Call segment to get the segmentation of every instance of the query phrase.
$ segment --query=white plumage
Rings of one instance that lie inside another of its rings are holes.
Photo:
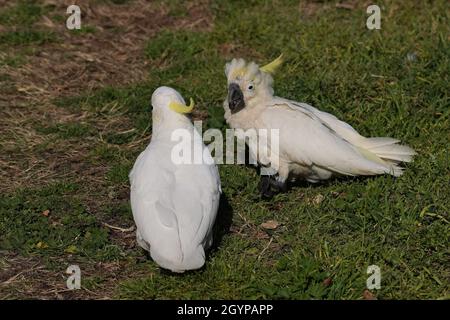
[[[201,268],[205,261],[205,250],[212,245],[212,230],[218,209],[221,191],[219,174],[217,168],[201,138],[186,115],[174,111],[169,105],[174,103],[187,109],[184,101],[180,94],[172,88],[160,87],[152,94],[153,116],[153,130],[151,142],[145,150],[139,155],[129,176],[131,185],[131,204],[133,215],[137,228],[136,237],[140,246],[149,251],[152,259],[162,267],[175,272],[180,272]],[[183,129],[190,133],[190,139],[189,144],[200,143],[200,147],[209,164],[176,164],[172,159],[172,149],[180,141],[172,141],[172,133],[178,129]]]
[[[252,154],[257,154],[260,165],[275,168],[277,172],[276,181],[279,186],[284,186],[287,179],[301,177],[311,182],[316,182],[330,178],[334,174],[352,175],[374,175],[386,173],[396,176],[401,176],[403,169],[399,166],[400,162],[410,162],[415,153],[410,147],[399,145],[399,140],[391,138],[367,138],[360,135],[354,128],[330,114],[319,110],[307,104],[297,102],[274,96],[272,87],[273,79],[269,73],[280,63],[280,59],[260,69],[255,63],[247,63],[242,59],[233,59],[225,68],[229,87],[228,96],[224,103],[225,115],[227,122],[232,128],[249,129],[279,129],[279,153],[273,153],[270,159],[264,160],[258,154],[258,150],[250,150]]]

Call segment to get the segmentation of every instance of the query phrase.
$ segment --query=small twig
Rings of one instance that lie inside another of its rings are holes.
[[[135,230],[135,226],[132,226],[128,228],[123,228],[115,226],[113,226],[107,223],[103,222],[103,226],[104,225],[109,228],[115,230],[125,233],[131,232]]]
[[[338,3],[334,6],[336,6],[336,8],[341,8],[351,10],[355,9],[355,7],[354,3]]]
[[[15,275],[11,277],[5,281],[1,283],[0,283],[1,285],[5,285],[9,284],[15,280],[21,275],[32,271],[37,270],[44,268],[43,266],[36,268],[39,264],[38,262],[37,264],[32,267],[32,268],[25,270],[22,271]]]
[[[41,293],[46,295],[49,294],[58,294],[72,291],[76,291],[74,289],[70,289],[66,288],[68,289],[54,289],[47,291]]]
[[[268,249],[271,244],[273,240],[273,237],[271,237],[268,244],[266,246],[261,252],[258,257],[258,261],[260,260],[264,252]]]

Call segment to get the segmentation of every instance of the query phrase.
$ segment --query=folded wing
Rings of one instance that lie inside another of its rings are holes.
[[[359,142],[366,139],[357,133],[351,126],[331,115],[320,111],[310,106],[275,97],[273,101],[263,113],[261,117],[264,127],[280,129],[280,153],[285,156],[291,161],[307,166],[312,166],[338,173],[348,175],[371,175],[385,173],[401,175],[401,168],[384,161],[378,156],[365,148]]]
[[[211,241],[211,232],[218,206],[220,194],[220,182],[215,165],[176,165],[169,161],[160,161],[160,159],[170,159],[170,150],[151,145],[139,156],[130,175],[131,189],[131,203],[140,238],[148,244],[152,258],[161,266],[176,272],[199,268],[204,264],[205,258],[204,250]]]

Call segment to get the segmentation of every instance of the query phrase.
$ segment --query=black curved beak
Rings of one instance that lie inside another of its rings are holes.
[[[242,92],[238,84],[234,83],[229,84],[228,93],[228,98],[229,108],[232,114],[236,113],[243,109],[245,106],[244,97]]]

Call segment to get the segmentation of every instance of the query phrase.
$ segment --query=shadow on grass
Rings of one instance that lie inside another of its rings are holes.
[[[277,194],[282,194],[289,193],[293,190],[298,189],[304,189],[313,188],[328,187],[334,185],[357,183],[367,183],[367,182],[378,178],[381,176],[388,176],[394,178],[397,178],[386,174],[369,175],[351,176],[338,174],[334,174],[331,178],[325,180],[321,180],[316,182],[310,182],[303,178],[302,177],[294,178],[290,176],[287,181],[287,186],[285,191],[275,192],[272,197],[263,197],[261,194],[255,195],[255,199],[258,199],[262,201],[266,201],[270,202]],[[259,177],[260,181],[262,176],[261,173],[261,166],[255,166],[250,164],[246,164],[245,167],[251,169],[255,171]]]
[[[232,224],[233,210],[230,204],[226,195],[223,192],[221,195],[217,217],[213,229],[213,244],[209,251],[208,250],[207,257],[208,257],[219,248],[222,242],[223,238],[230,230]]]

